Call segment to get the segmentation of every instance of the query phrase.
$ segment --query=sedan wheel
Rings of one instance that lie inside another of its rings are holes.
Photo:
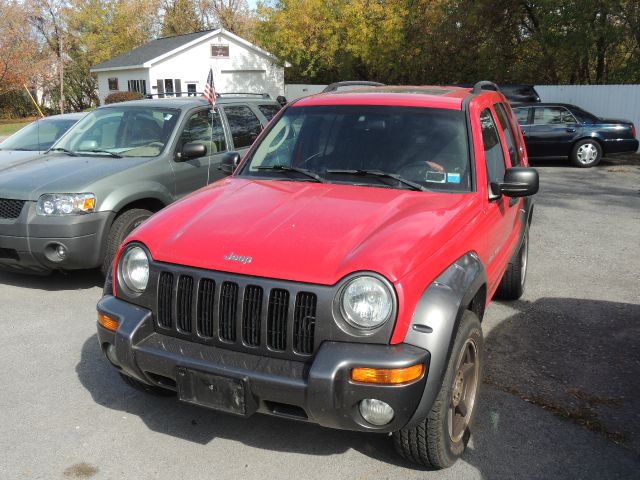
[[[575,165],[584,168],[595,166],[600,162],[602,155],[602,148],[596,141],[590,140],[582,140],[576,144],[572,152],[572,160]]]

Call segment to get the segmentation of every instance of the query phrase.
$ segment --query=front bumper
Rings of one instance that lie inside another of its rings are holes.
[[[185,369],[242,380],[245,385],[246,417],[258,412],[317,423],[327,427],[350,430],[388,432],[398,430],[407,424],[416,410],[424,391],[430,356],[428,351],[409,345],[381,345],[339,342],[324,342],[310,363],[255,355],[192,342],[160,334],[154,330],[153,314],[149,310],[107,295],[98,302],[98,312],[119,320],[118,330],[114,333],[98,325],[99,342],[105,354],[111,347],[110,361],[123,373],[148,384],[175,390],[178,369]],[[425,364],[425,375],[413,383],[402,385],[373,385],[353,382],[349,377],[353,367],[392,368],[405,368],[419,363]],[[391,422],[381,427],[369,424],[360,415],[358,404],[364,398],[375,398],[384,401],[393,407],[395,415]]]
[[[67,270],[93,268],[100,265],[104,254],[104,241],[113,217],[113,212],[99,212],[83,215],[48,217],[36,215],[36,202],[26,202],[19,217],[14,220],[0,219],[0,269],[36,273],[44,273],[58,269]],[[67,253],[64,259],[60,259],[55,252],[57,245],[63,245]]]

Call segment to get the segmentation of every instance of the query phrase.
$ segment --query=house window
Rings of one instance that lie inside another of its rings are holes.
[[[143,94],[143,95],[147,93],[146,88],[146,80],[129,80],[128,83],[128,90],[132,92],[138,92]]]
[[[212,44],[211,47],[211,57],[219,57],[228,58],[229,56],[229,45],[227,44]]]
[[[187,83],[187,90],[188,96],[196,96],[197,92],[196,89],[196,84],[194,83]]]
[[[164,90],[166,95],[169,96],[173,96],[174,91],[174,87],[173,80],[171,79],[165,79],[164,82]]]
[[[108,87],[110,91],[117,91],[118,89],[118,78],[109,78],[108,81]]]

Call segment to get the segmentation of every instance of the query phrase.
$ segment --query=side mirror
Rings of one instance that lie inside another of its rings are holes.
[[[536,168],[524,167],[513,167],[506,170],[503,182],[491,184],[491,190],[494,195],[502,194],[509,197],[523,197],[533,195],[539,191],[539,176]]]
[[[207,149],[205,145],[200,143],[187,143],[183,145],[181,152],[178,153],[176,160],[181,161],[203,157],[207,154]]]
[[[229,152],[225,153],[222,159],[220,166],[220,170],[227,174],[231,174],[235,169],[238,165],[241,159],[240,154],[234,151]]]

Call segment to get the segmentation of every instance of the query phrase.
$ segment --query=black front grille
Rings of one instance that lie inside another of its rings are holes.
[[[173,275],[168,272],[162,272],[159,278],[158,291],[158,300],[157,315],[159,324],[170,329],[172,326],[172,315],[173,293]]]
[[[198,332],[204,337],[212,338],[214,334],[215,310],[215,282],[210,279],[203,278],[200,282],[198,293],[198,304],[197,308],[198,314]]]
[[[26,202],[22,200],[0,199],[0,219],[17,219],[20,215],[23,208]]]
[[[224,282],[222,285],[220,297],[219,320],[219,335],[221,339],[233,342],[236,340],[236,318],[238,291],[238,284],[231,282]]]
[[[250,285],[246,287],[244,296],[243,307],[243,318],[242,323],[243,339],[246,344],[250,346],[260,346],[260,340],[261,317],[262,307],[263,289],[257,286]]]
[[[296,298],[294,320],[293,347],[294,351],[299,353],[308,354],[313,352],[317,297],[313,293],[299,292]]]
[[[228,344],[229,348],[253,350],[257,349],[266,355],[305,356],[314,354],[317,296],[313,293],[286,289],[225,280],[213,275],[216,279],[162,271],[158,275],[156,307],[157,325],[165,332],[195,341],[220,345]]]
[[[180,330],[184,332],[191,333],[192,329],[192,312],[193,284],[193,279],[191,276],[181,275],[178,280],[176,313],[177,325]]]
[[[267,321],[267,343],[270,349],[280,351],[286,351],[286,345],[287,321],[289,301],[289,293],[286,289],[272,289],[270,294]]]

